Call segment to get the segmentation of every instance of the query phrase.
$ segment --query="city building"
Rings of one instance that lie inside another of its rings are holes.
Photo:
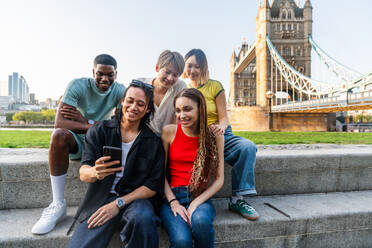
[[[44,108],[53,109],[57,109],[58,105],[56,100],[52,100],[51,98],[46,98],[46,101],[44,102],[40,102],[40,107]]]
[[[14,109],[14,106],[15,102],[12,96],[0,96],[0,112],[2,112],[8,110]]]
[[[33,105],[37,105],[38,104],[38,100],[35,99],[35,93],[30,93],[29,95],[30,97],[29,104]]]
[[[8,96],[12,96],[14,100],[18,103],[28,103],[30,98],[29,97],[29,87],[24,77],[18,73],[17,72],[13,72],[13,74],[8,76]]]

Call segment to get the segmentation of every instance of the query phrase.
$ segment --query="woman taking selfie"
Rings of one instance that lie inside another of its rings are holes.
[[[209,75],[207,59],[203,51],[199,49],[193,49],[185,55],[185,62],[184,77],[190,79],[189,87],[198,89],[204,95],[207,106],[207,111],[208,125],[215,135],[224,135],[224,160],[228,163],[233,166],[232,171],[232,197],[229,204],[229,209],[240,214],[244,217],[250,220],[257,220],[259,216],[255,209],[244,200],[243,196],[249,196],[256,195],[254,169],[256,158],[256,146],[253,142],[238,136],[234,136],[228,119],[226,107],[226,98],[223,86],[220,82],[210,79]]]
[[[195,247],[214,247],[214,235],[213,222],[215,215],[215,210],[209,199],[222,187],[224,180],[223,142],[223,136],[215,136],[207,126],[207,121],[206,104],[203,96],[197,89],[184,89],[174,98],[174,106],[178,125],[168,125],[164,127],[162,134],[162,138],[168,160],[167,177],[165,181],[165,192],[166,200],[161,209],[160,214],[163,224],[169,235],[171,247],[193,247],[193,238]]]
[[[125,92],[121,102],[122,107],[115,119],[102,122],[90,128],[87,133],[81,162],[82,166],[79,171],[81,180],[89,185],[86,195],[75,216],[78,225],[68,245],[69,248],[96,247],[107,247],[114,233],[119,230],[121,240],[126,243],[126,247],[131,248],[143,247],[154,248],[158,247],[158,240],[157,225],[160,221],[155,214],[155,208],[160,205],[164,188],[164,162],[165,155],[161,139],[149,129],[147,125],[153,113],[153,87],[140,81],[133,80]],[[118,158],[113,157],[114,161],[110,161],[111,157],[104,151],[109,148],[120,152]]]

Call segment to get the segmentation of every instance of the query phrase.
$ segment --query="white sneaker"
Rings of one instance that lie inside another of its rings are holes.
[[[34,225],[31,232],[34,234],[45,234],[53,230],[57,223],[61,220],[66,216],[66,202],[64,199],[63,203],[58,203],[56,204],[52,202],[48,207],[43,210],[41,217]]]

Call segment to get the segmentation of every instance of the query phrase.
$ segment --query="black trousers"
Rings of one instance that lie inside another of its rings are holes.
[[[160,220],[155,214],[152,204],[147,199],[140,199],[132,202],[122,210],[121,210],[117,216],[108,221],[102,226],[91,229],[88,229],[87,219],[78,225],[68,245],[68,248],[80,248],[87,247],[91,248],[93,247],[102,248],[108,246],[112,236],[116,231],[120,231],[121,240],[126,242],[128,248],[157,248],[159,245],[157,226],[160,222]],[[115,200],[118,197],[109,197],[105,204],[109,203]]]

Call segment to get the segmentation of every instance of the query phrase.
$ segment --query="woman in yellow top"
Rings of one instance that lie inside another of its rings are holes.
[[[226,162],[233,166],[232,171],[232,197],[229,203],[229,209],[239,213],[244,217],[250,220],[257,220],[259,216],[255,209],[244,200],[243,196],[249,196],[256,195],[254,169],[256,158],[256,146],[253,142],[238,136],[234,136],[228,119],[226,107],[226,97],[224,89],[221,83],[215,80],[210,79],[209,75],[207,59],[203,51],[199,49],[193,49],[185,55],[185,61],[184,78],[190,79],[189,87],[196,88],[204,95],[207,106],[207,112],[208,124],[215,135],[224,135],[224,158]]]

